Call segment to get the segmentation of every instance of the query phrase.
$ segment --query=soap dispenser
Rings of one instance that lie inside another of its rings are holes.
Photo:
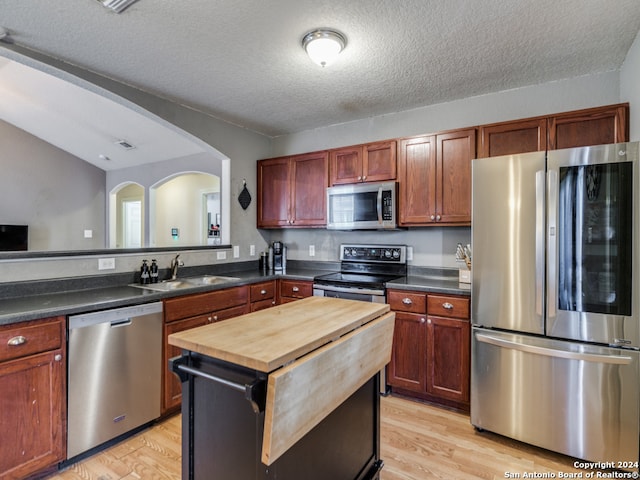
[[[143,260],[142,263],[141,272],[140,283],[143,284],[149,284],[150,282],[150,274],[149,267],[147,264],[147,260]]]
[[[152,259],[152,262],[150,268],[150,282],[153,283],[158,283],[158,268],[157,264],[156,259]]]

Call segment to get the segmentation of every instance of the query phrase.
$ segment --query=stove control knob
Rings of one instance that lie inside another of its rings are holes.
[[[385,250],[384,254],[386,258],[391,258],[392,255],[390,250]]]
[[[357,253],[356,249],[352,249],[351,251],[351,255],[354,256],[358,255],[357,254]]]
[[[394,258],[398,258],[400,257],[400,253],[399,250],[395,249],[393,251],[393,256]]]

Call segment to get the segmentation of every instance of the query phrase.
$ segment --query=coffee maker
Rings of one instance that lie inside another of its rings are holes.
[[[269,268],[275,272],[278,273],[278,272],[283,273],[286,269],[286,253],[287,247],[280,241],[274,241],[269,249]]]

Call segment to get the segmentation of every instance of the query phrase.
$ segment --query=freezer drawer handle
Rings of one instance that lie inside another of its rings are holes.
[[[402,303],[406,305],[410,305],[412,304],[412,300],[409,298],[404,298],[402,301]]]
[[[264,411],[266,397],[265,382],[259,378],[250,384],[243,384],[231,381],[202,371],[180,363],[182,356],[171,360],[173,370],[178,374],[177,370],[196,376],[202,377],[212,381],[223,385],[245,394],[245,398],[251,403],[254,412],[257,413]]]
[[[447,302],[446,302],[442,304],[442,307],[448,310],[450,310],[454,308],[454,307],[451,303]]]
[[[26,337],[22,336],[15,336],[8,340],[7,344],[10,346],[18,346],[26,343],[27,341]]]
[[[476,337],[478,341],[497,346],[530,353],[552,357],[586,361],[598,363],[602,363],[626,365],[632,363],[632,358],[627,356],[609,355],[604,355],[589,353],[584,353],[567,351],[526,344],[519,343],[504,339],[485,335],[478,333]]]

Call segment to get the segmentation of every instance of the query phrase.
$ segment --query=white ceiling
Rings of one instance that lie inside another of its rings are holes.
[[[0,5],[0,26],[8,28],[15,43],[191,107],[270,137],[487,93],[599,72],[619,70],[640,28],[640,1],[636,0],[351,0],[181,0],[140,0],[119,15],[107,10],[96,0],[53,1],[39,0],[1,0]],[[347,37],[348,45],[336,63],[323,69],[310,61],[299,43],[306,32],[325,25],[339,30]]]

